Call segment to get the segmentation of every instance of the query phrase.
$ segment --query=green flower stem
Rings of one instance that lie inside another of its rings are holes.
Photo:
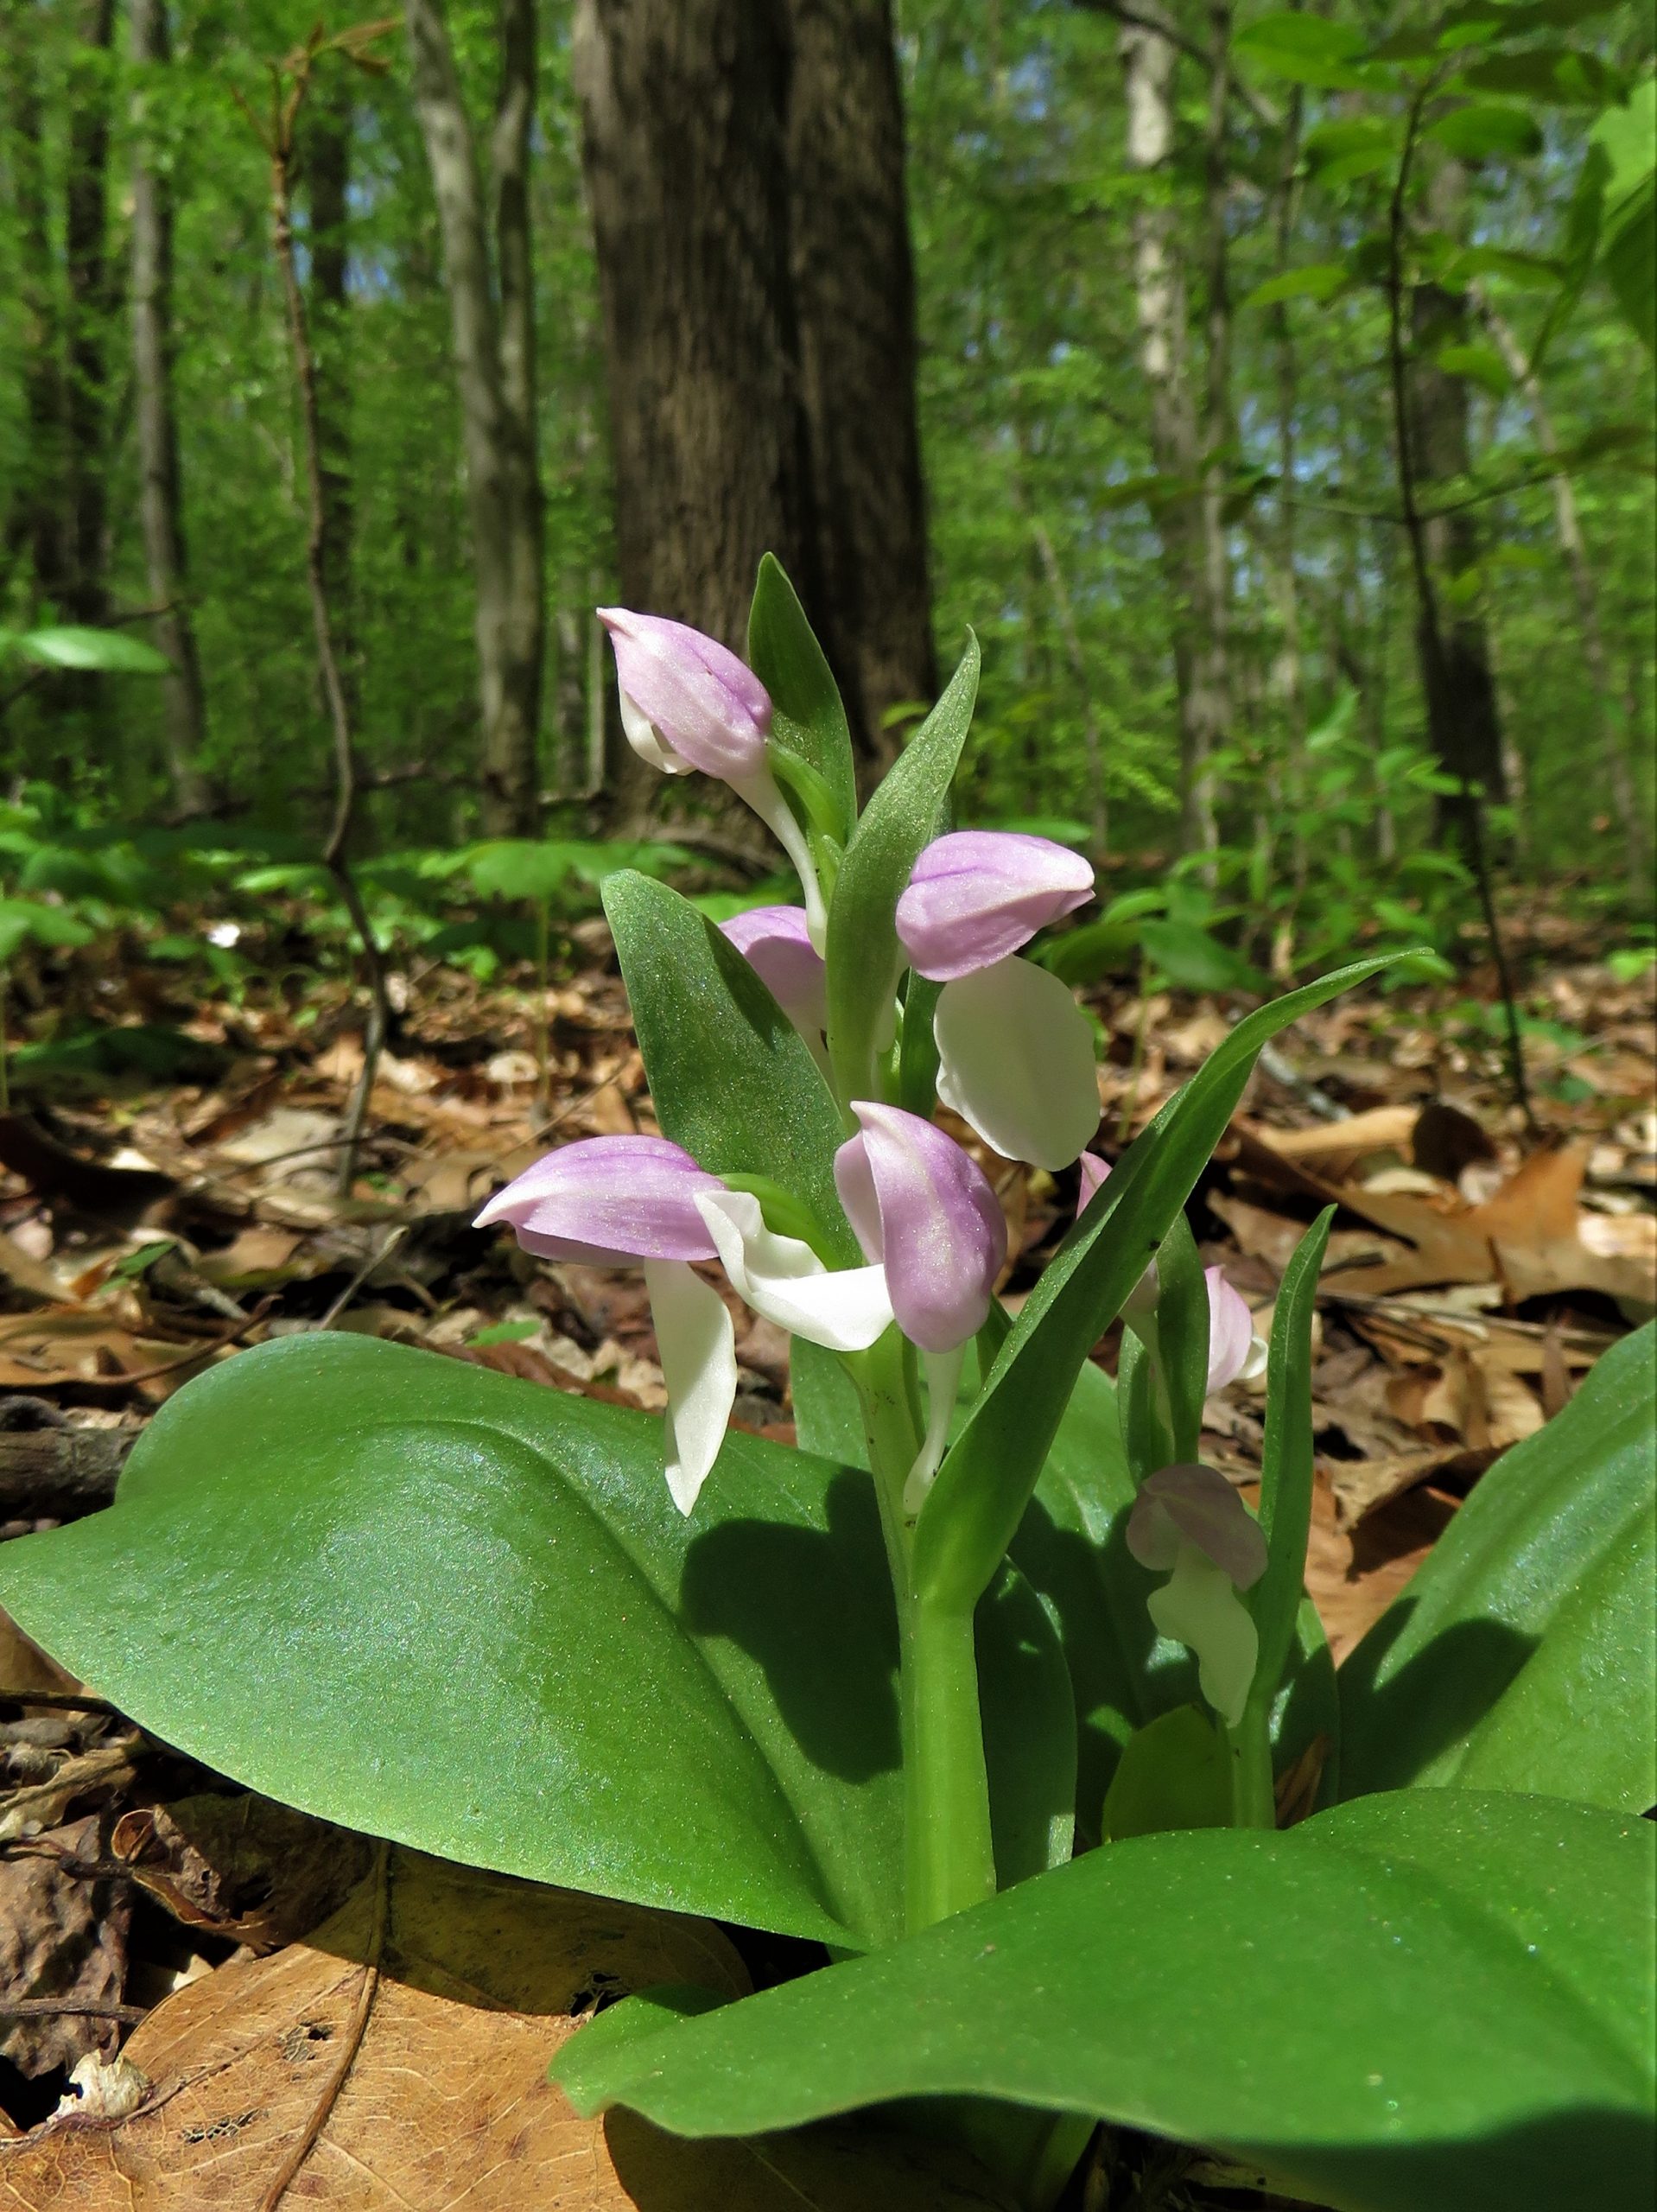
[[[911,1934],[994,1895],[995,1882],[972,1614],[918,1600],[912,1608],[904,1637],[900,1687],[905,1769],[906,1925]]]
[[[900,1703],[905,1797],[906,1927],[911,1933],[994,1894],[995,1883],[972,1610],[924,1600],[912,1586],[910,1529],[902,1510],[902,1490],[920,1443],[905,1373],[905,1345],[895,1329],[851,1364],[859,1389],[893,1585],[900,1640]]]
[[[1231,1783],[1232,1825],[1238,1827],[1272,1830],[1276,1827],[1276,1808],[1267,1713],[1263,1705],[1257,1706],[1251,1700],[1236,1728],[1225,1728]]]

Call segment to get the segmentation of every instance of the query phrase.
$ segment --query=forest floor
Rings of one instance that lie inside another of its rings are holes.
[[[381,1335],[560,1389],[657,1411],[665,1397],[637,1274],[529,1262],[507,1237],[469,1226],[487,1192],[556,1142],[654,1127],[607,932],[599,921],[576,925],[571,966],[548,995],[545,1078],[530,994],[436,968],[410,989],[375,1086],[352,1189],[338,1190],[342,1119],[362,1063],[360,1019],[343,984],[309,979],[302,999],[168,1006],[151,969],[101,978],[101,1019],[141,1025],[164,1016],[216,1055],[211,1082],[98,1087],[0,1118],[0,1539],[107,1503],[124,1453],[159,1405],[207,1365],[275,1336],[328,1327]],[[1260,1068],[1191,1210],[1205,1262],[1221,1262],[1266,1326],[1281,1268],[1307,1221],[1330,1201],[1340,1206],[1320,1294],[1314,1385],[1317,1488],[1308,1583],[1338,1658],[1400,1592],[1491,1460],[1559,1410],[1602,1352],[1657,1304],[1657,1121],[1650,976],[1618,982],[1583,929],[1543,912],[1517,928],[1533,1128],[1513,1104],[1492,976],[1475,973],[1455,986],[1349,995],[1290,1031]],[[44,1661],[0,1618],[0,2135],[46,2120],[63,2094],[119,2117],[122,2041],[167,1994],[237,1961],[296,1961],[288,2025],[304,2013],[303,1937],[360,1882],[371,1847],[241,1792],[178,1757]],[[1227,1033],[1243,1002],[1117,985],[1092,995],[1107,1040],[1101,1145],[1112,1156]],[[1015,1305],[1070,1220],[1075,1182],[987,1159],[1012,1230],[1005,1298]],[[742,1372],[738,1422],[791,1440],[784,1338],[733,1302]],[[1240,1384],[1209,1402],[1203,1454],[1250,1494],[1262,1444],[1262,1389]],[[183,2206],[220,2138],[186,2133],[145,2204]],[[113,2159],[62,2202],[89,2209],[131,2202]],[[275,2205],[276,2180],[217,2202]],[[644,2202],[595,2188],[571,2206]],[[1175,2202],[1213,2203],[1193,2174]]]

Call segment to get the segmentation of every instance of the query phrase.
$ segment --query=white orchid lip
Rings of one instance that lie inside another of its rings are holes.
[[[877,1266],[830,1271],[808,1244],[766,1228],[759,1200],[751,1193],[721,1189],[699,1193],[695,1203],[733,1288],[752,1309],[791,1333],[833,1351],[846,1352],[866,1351],[891,1325],[894,1316],[884,1267]]]
[[[1077,1159],[1098,1127],[1100,1106],[1092,1029],[1069,988],[1049,971],[1014,955],[943,986],[936,1008],[933,1028],[939,1053],[938,1096],[1000,1154],[1053,1171]]]

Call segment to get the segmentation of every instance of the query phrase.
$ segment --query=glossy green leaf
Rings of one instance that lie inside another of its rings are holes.
[[[1220,2149],[1299,2198],[1362,2212],[1645,2212],[1652,2168],[1652,1827],[1552,1801],[1461,1792],[1395,1794],[1324,1814],[1282,1835],[1231,1830],[1149,1836],[1097,1851],[898,1945],[648,2036],[571,2039],[554,2071],[580,2110],[625,2102],[677,2133],[749,2134],[903,2096],[978,2095],[1095,2116]]]
[[[1329,21],[1315,14],[1283,10],[1265,15],[1240,29],[1232,42],[1236,54],[1262,71],[1295,84],[1329,88],[1362,85],[1365,77],[1351,65],[1365,47],[1363,32],[1354,25]]]
[[[1229,1755],[1215,1726],[1203,1707],[1187,1704],[1159,1716],[1129,1738],[1103,1802],[1102,1835],[1108,1841],[1180,1829],[1226,1827],[1229,1823],[1232,1797]]]
[[[1657,1802],[1657,1325],[1649,1325],[1603,1357],[1560,1414],[1502,1456],[1483,1476],[1406,1589],[1347,1658],[1339,1675],[1344,1727],[1343,1780],[1346,1795],[1436,1783],[1547,1793],[1637,1812]]]
[[[1351,964],[1247,1016],[1130,1148],[1102,1191],[1072,1230],[1029,1296],[964,1428],[948,1453],[916,1527],[916,1586],[955,1600],[977,1595],[1013,1541],[1082,1365],[1180,1212],[1227,1125],[1260,1050],[1292,1020],[1389,964],[1391,955]]]
[[[1351,283],[1351,272],[1344,262],[1306,265],[1283,272],[1254,287],[1239,303],[1239,312],[1256,309],[1297,299],[1309,299],[1320,303],[1334,296]]]
[[[829,1049],[842,1096],[850,1098],[879,1096],[874,1063],[903,961],[893,920],[895,906],[921,850],[936,835],[973,715],[981,660],[976,639],[970,639],[961,663],[943,696],[872,796],[844,855],[829,910],[826,955],[828,965]]]
[[[1125,1747],[1137,1729],[1198,1697],[1196,1663],[1184,1646],[1158,1636],[1146,1604],[1159,1581],[1127,1551],[1124,1526],[1136,1491],[1124,1455],[1114,1391],[1108,1378],[1090,1362],[1082,1367],[1053,1440],[1036,1491],[1013,1541],[1011,1554],[1057,1624],[1074,1689],[1077,1717],[1078,1824],[1085,1842],[1098,1839],[1102,1804]],[[1271,1709],[1271,1732],[1278,1772],[1293,1764],[1318,1735],[1334,1740],[1339,1732],[1334,1669],[1317,1615],[1308,1604],[1298,1613],[1288,1679]]]
[[[10,642],[23,658],[41,665],[74,671],[149,675],[167,674],[172,664],[166,657],[145,641],[125,632],[71,625],[41,628],[19,634],[10,632]]]
[[[371,1338],[332,1333],[283,1339],[216,1367],[168,1402],[132,1452],[111,1510],[0,1548],[0,1602],[48,1649],[155,1734],[252,1787],[320,1815],[460,1860],[557,1884],[856,1946],[893,1932],[900,1919],[901,1857],[895,1629],[875,1500],[867,1477],[733,1433],[688,1522],[667,1497],[657,1421]]]
[[[829,830],[842,846],[849,840],[857,815],[853,753],[845,710],[831,671],[786,574],[769,552],[760,562],[748,623],[748,659],[771,697],[774,712],[772,743],[802,761],[824,785],[835,818]]]
[[[1491,158],[1508,160],[1533,158],[1542,149],[1541,128],[1528,110],[1501,103],[1481,103],[1460,107],[1429,124],[1422,135],[1437,141],[1463,161],[1476,162]]]
[[[857,1265],[863,1257],[842,1212],[834,1183],[831,1161],[843,1135],[837,1109],[810,1052],[748,963],[690,903],[669,887],[628,872],[609,880],[603,892],[656,1111],[663,1133],[691,1153],[709,1173],[765,1175],[803,1202],[821,1224],[829,1252],[844,1264]]]

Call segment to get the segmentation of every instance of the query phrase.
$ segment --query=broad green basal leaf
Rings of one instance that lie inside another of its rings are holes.
[[[669,1501],[657,1421],[376,1340],[330,1333],[277,1342],[213,1369],[167,1404],[133,1452],[111,1510],[0,1549],[0,1601],[44,1647],[150,1731],[242,1782],[310,1812],[454,1859],[556,1884],[857,1946],[893,1931],[901,1893],[896,1639],[875,1501],[867,1477],[740,1433],[730,1437],[689,1522]]]
[[[1640,1813],[1657,1801],[1657,1564],[1653,1537],[1657,1515],[1657,1325],[1649,1325],[1603,1356],[1566,1408],[1488,1470],[1407,1588],[1346,1659],[1339,1677],[1344,1724],[1343,1785],[1348,1796],[1423,1783],[1540,1791]]]
[[[975,2095],[1097,2116],[1224,2150],[1293,2194],[1350,2212],[1638,2212],[1648,2204],[1653,2085],[1650,1891],[1656,1834],[1647,1824],[1548,1800],[1449,1791],[1395,1794],[1323,1815],[1282,1835],[1225,1831],[1155,1835],[1107,1847],[879,1953],[650,2035],[628,2035],[625,2005],[565,2046],[556,2075],[581,2110],[622,2101],[678,2133],[750,2134],[901,2096]]]

